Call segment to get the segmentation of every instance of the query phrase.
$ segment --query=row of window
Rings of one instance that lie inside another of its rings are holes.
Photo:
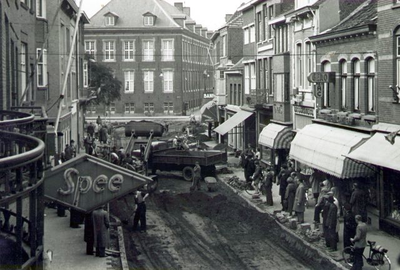
[[[163,105],[163,110],[165,114],[173,114],[174,106],[173,102],[164,102]],[[124,113],[127,114],[134,114],[135,112],[135,103],[125,103],[124,106]],[[154,103],[149,102],[151,103],[144,103],[144,112],[153,113],[154,113]],[[112,115],[116,113],[116,105],[115,103],[111,103],[108,109]],[[88,113],[92,113],[93,114],[97,113],[96,110],[96,106],[90,106],[87,110]]]
[[[34,0],[36,1],[32,0],[20,0],[21,3],[29,9],[33,11],[35,10],[36,12],[36,16],[40,18],[46,18],[46,0]],[[35,7],[34,4],[34,2],[35,3]]]
[[[174,39],[161,39],[161,61],[174,61]],[[123,40],[122,45],[121,52],[123,61],[136,61],[135,59],[136,53],[135,40]],[[112,40],[104,40],[102,49],[103,55],[103,61],[116,61],[117,52],[116,41]],[[142,40],[142,61],[155,61],[155,39],[149,39],[147,40]],[[90,41],[85,41],[85,52],[95,57],[97,53],[96,41],[92,41],[88,40]]]

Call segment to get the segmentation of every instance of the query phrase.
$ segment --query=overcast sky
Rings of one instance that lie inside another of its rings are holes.
[[[173,5],[174,2],[184,2],[184,6],[190,7],[191,11],[191,17],[199,24],[201,24],[206,27],[210,30],[216,30],[224,24],[225,20],[225,14],[233,14],[242,3],[250,1],[248,0],[182,0],[165,0]],[[101,9],[102,5],[106,4],[111,0],[83,0],[83,8],[86,13],[89,17],[93,16],[97,11]],[[79,6],[80,0],[75,0]],[[132,0],[133,3],[136,0]]]

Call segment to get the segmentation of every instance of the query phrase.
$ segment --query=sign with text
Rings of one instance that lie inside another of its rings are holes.
[[[57,202],[68,207],[72,207],[84,212],[90,212],[99,207],[111,201],[124,196],[134,191],[152,181],[150,178],[89,155],[83,155],[66,162],[45,172],[45,196],[49,199]]]
[[[335,72],[313,72],[309,74],[307,78],[309,82],[314,83],[334,83],[335,81]]]

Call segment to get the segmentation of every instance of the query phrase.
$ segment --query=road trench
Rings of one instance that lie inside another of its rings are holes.
[[[310,260],[315,254],[304,256],[299,250],[305,249],[297,243],[285,240],[285,233],[272,217],[256,210],[221,182],[217,183],[216,191],[208,193],[204,183],[200,192],[189,193],[190,183],[173,174],[164,174],[160,177],[158,190],[147,199],[147,233],[132,232],[132,211],[134,203],[132,194],[112,204],[111,211],[122,220],[130,220],[124,227],[125,244],[130,269],[323,269],[326,262],[317,258]]]

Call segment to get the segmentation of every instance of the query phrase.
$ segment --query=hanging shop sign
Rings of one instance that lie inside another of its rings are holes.
[[[68,161],[45,172],[45,196],[51,200],[59,203],[68,207],[72,207],[84,212],[89,212],[111,201],[124,196],[134,191],[152,181],[150,178],[115,165],[111,163],[89,155],[84,155]]]
[[[307,78],[309,82],[314,83],[334,83],[335,81],[335,72],[311,72],[308,76]]]

